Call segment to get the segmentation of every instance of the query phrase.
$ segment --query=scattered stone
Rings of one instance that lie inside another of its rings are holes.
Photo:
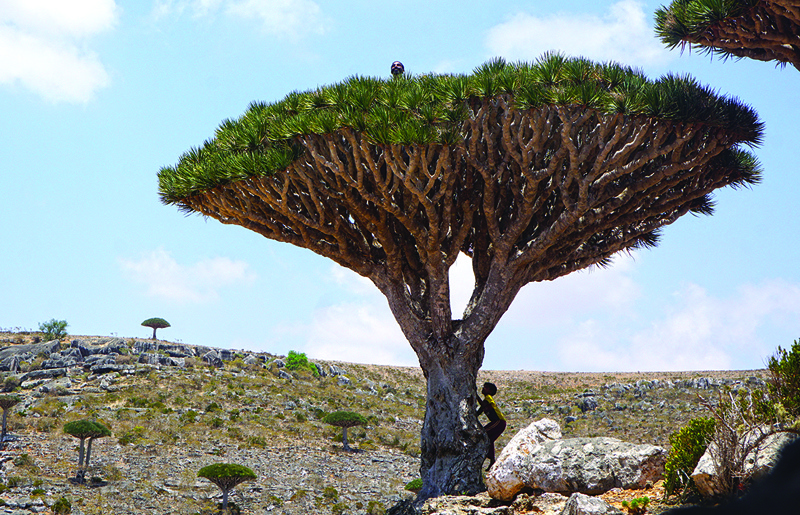
[[[592,396],[588,397],[584,397],[577,405],[583,414],[588,411],[592,411],[597,409],[599,405],[596,399]]]
[[[214,350],[210,350],[202,356],[202,360],[210,365],[218,368],[223,366],[224,364],[218,353]]]
[[[574,493],[569,498],[560,515],[622,515],[621,511],[601,499],[580,493]]]
[[[284,370],[280,369],[278,373],[278,377],[283,378],[281,379],[291,380],[293,379],[291,375]]]

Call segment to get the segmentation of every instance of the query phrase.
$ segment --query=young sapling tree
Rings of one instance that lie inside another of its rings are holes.
[[[347,411],[337,411],[326,415],[323,419],[323,423],[343,428],[343,435],[342,440],[344,450],[349,451],[352,449],[348,446],[347,434],[347,428],[358,426],[363,426],[367,424],[366,420],[363,416],[353,412]]]
[[[228,492],[242,482],[256,479],[256,474],[249,468],[243,465],[223,463],[216,463],[202,468],[198,473],[198,477],[202,477],[209,480],[221,489],[223,493],[222,509],[223,513],[227,510]]]

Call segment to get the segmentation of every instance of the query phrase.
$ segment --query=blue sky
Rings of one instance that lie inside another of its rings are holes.
[[[34,329],[49,318],[68,320],[70,334],[149,337],[140,321],[158,315],[173,325],[158,332],[160,338],[187,343],[284,354],[293,349],[314,358],[397,365],[418,364],[378,291],[370,282],[308,251],[268,240],[245,229],[183,214],[157,200],[157,171],[209,137],[224,118],[240,116],[253,100],[278,101],[291,91],[310,89],[355,75],[388,76],[391,61],[402,60],[408,72],[468,72],[493,56],[532,61],[548,49],[641,67],[652,79],[669,72],[691,74],[714,89],[752,105],[766,124],[765,142],[756,152],[765,170],[763,183],[750,189],[718,191],[716,213],[710,217],[686,216],[664,230],[660,247],[617,258],[612,268],[586,270],[551,282],[526,285],[487,343],[484,368],[565,371],[689,370],[760,368],[778,345],[787,346],[800,336],[800,281],[795,194],[800,188],[796,131],[791,124],[800,118],[800,72],[768,63],[716,60],[696,52],[666,51],[652,34],[653,14],[662,2],[628,0],[537,2],[431,1],[195,0],[116,1],[110,0],[0,0],[0,235],[0,327]],[[459,259],[451,274],[454,307],[463,306],[470,288],[469,263]]]

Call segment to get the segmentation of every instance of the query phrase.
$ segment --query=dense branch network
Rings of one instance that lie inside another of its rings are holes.
[[[310,249],[369,278],[387,295],[403,330],[423,334],[452,331],[447,272],[461,250],[473,258],[477,288],[460,324],[462,330],[479,330],[470,326],[472,319],[482,319],[480,331],[485,331],[486,316],[499,319],[521,286],[533,281],[549,280],[603,261],[620,250],[655,243],[655,231],[690,211],[703,212],[709,209],[707,194],[717,188],[752,179],[738,172],[729,148],[734,138],[728,131],[698,123],[672,123],[641,116],[611,115],[578,106],[547,106],[527,111],[513,108],[505,95],[473,102],[463,141],[453,145],[373,145],[357,131],[346,127],[329,134],[300,136],[297,142],[307,150],[285,172],[222,185],[185,199],[186,206],[227,223],[239,224],[270,238]],[[492,275],[492,288],[484,288]]]
[[[657,22],[656,30],[666,44],[674,47],[680,44],[689,44],[727,56],[765,61],[777,61],[784,64],[791,64],[800,71],[800,5],[794,0],[744,0],[722,3],[705,0],[675,0],[668,8],[659,10],[656,16]]]

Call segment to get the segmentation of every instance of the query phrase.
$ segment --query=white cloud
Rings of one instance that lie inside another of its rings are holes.
[[[307,335],[307,341],[303,351],[317,359],[336,360],[361,363],[382,364],[402,366],[418,366],[418,360],[391,313],[385,298],[370,280],[338,265],[332,265],[330,269],[330,278],[351,297],[350,301],[337,303],[314,310],[309,326],[299,330]],[[299,329],[295,328],[291,331],[296,333]]]
[[[739,368],[741,363],[748,363],[755,368],[764,364],[753,360],[754,355],[765,359],[781,342],[771,341],[762,334],[764,327],[789,326],[800,316],[800,286],[780,281],[770,281],[757,285],[743,285],[732,295],[726,298],[712,296],[703,288],[694,284],[687,284],[675,295],[673,303],[645,329],[632,329],[620,324],[598,319],[585,320],[574,332],[563,337],[559,343],[559,354],[562,362],[577,370],[615,371],[620,370],[707,370]]]
[[[96,54],[87,48],[88,40],[93,36],[111,29],[116,24],[119,10],[113,0],[76,0],[69,2],[54,0],[40,0],[36,2],[21,0],[6,0],[0,13],[0,84],[19,84],[52,102],[85,103],[92,99],[95,93],[109,84],[109,76]]]
[[[399,366],[418,366],[419,363],[414,352],[390,312],[383,296],[378,293],[372,302],[340,304],[315,311],[309,332],[308,344],[304,347],[307,354],[319,359],[375,364],[389,364]]]
[[[310,33],[320,34],[325,32],[329,23],[318,4],[311,0],[159,0],[153,11],[157,19],[173,14],[180,15],[187,11],[194,17],[212,16],[220,12],[226,15],[246,20],[257,19],[265,32],[276,36],[294,39]]]
[[[492,54],[504,57],[508,60],[534,60],[547,51],[556,50],[572,56],[580,56],[603,61],[612,60],[631,65],[661,65],[672,59],[669,51],[657,40],[641,3],[634,0],[621,0],[611,6],[608,12],[603,17],[589,14],[565,13],[543,16],[520,12],[505,22],[490,28],[485,43]]]
[[[235,261],[228,258],[220,257],[203,260],[191,265],[180,265],[170,253],[162,249],[158,249],[136,260],[120,259],[120,265],[124,273],[133,280],[146,286],[147,294],[169,300],[195,302],[199,303],[212,301],[218,298],[218,290],[228,286],[251,283],[255,278],[255,274],[251,272],[248,263],[241,261]]]

